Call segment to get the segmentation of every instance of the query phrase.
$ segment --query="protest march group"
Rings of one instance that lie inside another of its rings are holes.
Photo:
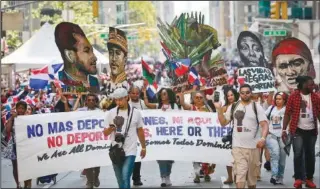
[[[225,166],[227,177],[223,184],[235,184],[237,188],[256,188],[261,177],[261,168],[270,171],[270,184],[281,185],[287,180],[292,180],[292,187],[300,188],[304,185],[310,188],[317,188],[314,179],[316,156],[315,146],[317,140],[320,117],[320,102],[319,83],[315,82],[316,74],[310,50],[304,42],[296,38],[291,37],[281,41],[273,47],[269,63],[266,59],[262,45],[257,35],[249,31],[242,31],[236,41],[241,61],[232,76],[226,71],[224,61],[212,56],[212,52],[220,46],[215,29],[203,23],[203,18],[183,13],[170,24],[165,24],[159,19],[158,29],[161,40],[162,51],[166,58],[161,80],[156,78],[153,65],[142,59],[141,63],[143,78],[141,86],[129,79],[125,71],[128,57],[128,47],[126,33],[118,28],[110,27],[107,46],[109,57],[110,72],[107,79],[102,81],[96,77],[98,70],[96,66],[97,58],[93,52],[93,48],[82,29],[76,24],[68,22],[61,22],[55,27],[54,38],[64,64],[49,65],[44,68],[32,70],[33,75],[47,74],[49,79],[31,79],[28,86],[5,91],[1,96],[2,157],[12,160],[13,175],[18,189],[24,181],[24,188],[31,188],[32,178],[42,183],[54,181],[59,173],[81,170],[81,176],[87,176],[86,188],[100,187],[100,167],[112,165],[119,188],[130,188],[131,184],[141,186],[144,173],[140,171],[145,161],[157,161],[160,173],[159,181],[155,180],[162,187],[175,186],[175,181],[170,178],[175,161],[188,161],[194,170],[193,183],[210,182],[218,164]],[[292,178],[284,177],[287,156],[293,156],[294,173]]]

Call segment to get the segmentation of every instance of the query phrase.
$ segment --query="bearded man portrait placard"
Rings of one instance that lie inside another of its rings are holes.
[[[315,79],[316,75],[314,67],[312,56],[310,50],[304,42],[296,38],[292,38],[288,38],[281,41],[273,48],[272,55],[272,66],[275,73],[278,91],[287,92],[291,91],[297,88],[297,84],[296,79],[299,76],[309,76]]]
[[[97,75],[97,69],[96,65],[97,59],[93,52],[93,48],[86,36],[80,27],[76,24],[68,22],[61,22],[56,26],[54,35],[56,44],[61,54],[64,64],[63,70],[58,73],[60,79],[65,85],[70,86],[83,87],[85,91],[95,92],[99,92],[99,83],[97,78],[93,75]]]

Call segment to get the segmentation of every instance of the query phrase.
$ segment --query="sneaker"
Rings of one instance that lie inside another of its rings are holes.
[[[295,180],[293,187],[294,186],[296,188],[302,188],[302,180],[299,179]]]
[[[165,178],[166,182],[166,186],[171,186],[172,184],[170,178],[170,176],[168,176]]]
[[[312,180],[307,179],[305,183],[305,186],[309,188],[316,188],[316,186]]]
[[[96,178],[94,182],[94,186],[97,187],[101,186],[100,185],[100,181],[99,178]]]
[[[166,187],[167,186],[166,183],[166,179],[167,178],[163,177],[161,179],[161,187]]]
[[[279,184],[277,180],[276,179],[272,177],[270,180],[270,184],[271,183],[275,185]]]
[[[143,184],[139,178],[138,180],[134,180],[133,183],[134,186],[142,186]]]
[[[205,175],[204,179],[206,182],[210,182],[211,181],[211,177],[209,175]]]
[[[93,183],[89,182],[86,183],[86,188],[94,189],[93,188]]]
[[[194,179],[194,183],[200,183],[200,176],[197,175]]]
[[[277,178],[277,183],[281,185],[283,185],[283,178]]]

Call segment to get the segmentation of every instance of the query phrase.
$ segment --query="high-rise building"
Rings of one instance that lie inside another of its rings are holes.
[[[169,25],[172,22],[175,16],[174,13],[174,2],[170,1],[152,1],[153,5],[154,4],[156,11],[157,17],[159,17],[163,22],[167,22]]]
[[[230,48],[231,44],[231,36],[232,34],[230,21],[231,19],[230,12],[230,8],[229,8],[231,4],[230,1],[210,1],[209,4],[209,25],[216,29],[218,33],[218,39],[221,44],[225,47]]]
[[[123,24],[127,24],[128,22],[128,2],[126,1],[99,1],[99,23],[102,24],[106,24],[110,26]]]

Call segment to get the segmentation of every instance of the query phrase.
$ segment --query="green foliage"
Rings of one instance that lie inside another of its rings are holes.
[[[138,39],[128,43],[129,47],[129,53],[131,54],[132,58],[136,58],[143,54],[150,53],[157,56],[160,50],[159,40],[157,40],[159,36],[156,30],[151,30],[156,28],[156,10],[154,6],[151,1],[128,1],[129,21],[130,24],[141,23],[145,23],[145,25],[138,28],[138,33],[139,37]]]
[[[90,1],[68,1],[70,2],[62,1],[43,1],[38,4],[38,8],[32,11],[32,14],[33,18],[40,18],[41,23],[42,22],[49,22],[49,21],[53,23],[53,25],[56,25],[61,22],[64,21],[62,15],[55,14],[51,17],[46,15],[41,15],[41,10],[44,8],[51,8],[57,10],[63,11],[65,9],[69,8],[69,10],[73,10],[74,16],[72,21],[69,22],[71,22],[80,25],[80,26],[85,33],[88,34],[97,30],[98,29],[97,27],[93,27],[92,24],[95,24],[95,18],[93,17],[92,10],[92,2]],[[88,36],[89,41],[93,42],[95,37],[96,38],[96,42],[100,44],[104,41],[98,37],[100,36],[95,36],[91,35],[93,36]]]
[[[22,46],[22,42],[19,36],[19,31],[7,31],[6,38],[7,41],[6,41],[9,48],[14,49],[18,48],[21,44]]]

